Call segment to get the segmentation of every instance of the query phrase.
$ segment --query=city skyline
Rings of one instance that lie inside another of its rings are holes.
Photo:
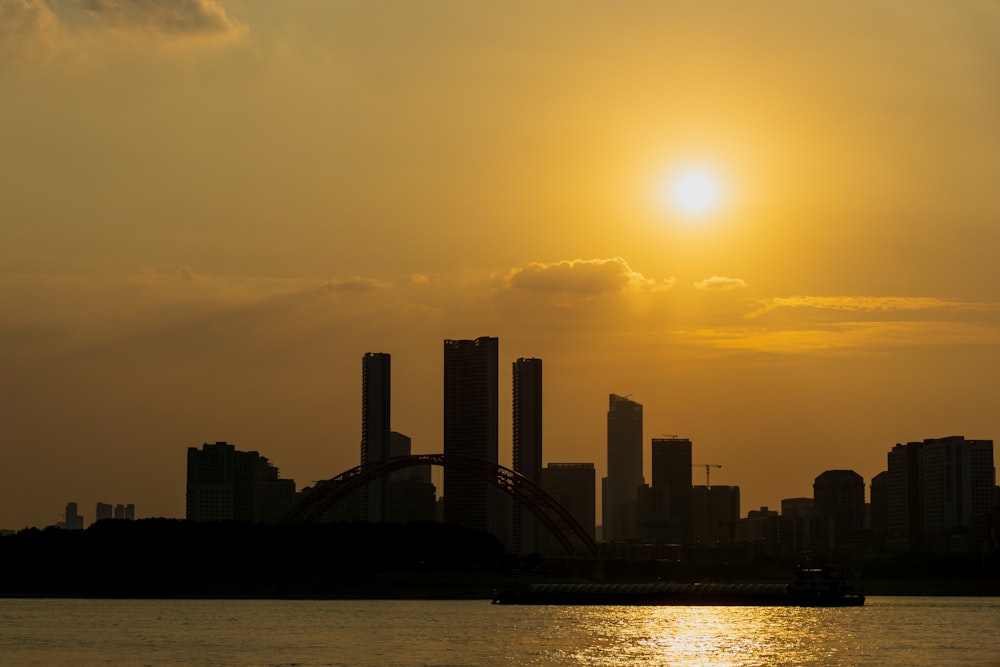
[[[994,3],[833,3],[640,2],[628,5],[555,3],[403,3],[201,0],[185,3],[0,0],[0,353],[0,447],[7,479],[0,489],[0,528],[54,524],[70,498],[88,511],[104,498],[129,499],[143,516],[184,516],[184,466],[177,448],[224,440],[280,461],[282,475],[308,485],[356,465],[360,445],[358,359],[372,349],[393,354],[393,428],[410,437],[414,454],[442,451],[441,340],[499,336],[503,363],[531,356],[545,360],[545,460],[594,462],[597,480],[605,476],[606,396],[629,395],[644,406],[644,476],[650,480],[649,438],[676,433],[690,439],[718,485],[740,485],[744,507],[776,506],[780,499],[807,496],[818,472],[850,467],[867,480],[882,470],[891,444],[958,434],[995,441],[1000,433],[1000,223],[1000,132],[996,66],[1000,59],[1000,8]],[[499,463],[511,466],[511,377],[499,373]]]
[[[617,464],[619,470],[630,470],[638,465],[651,472],[647,483],[645,475],[632,480],[624,486],[638,489],[643,485],[655,485],[659,474],[661,483],[665,482],[667,473],[692,480],[692,489],[700,485],[694,483],[692,470],[705,468],[708,483],[708,468],[723,468],[721,464],[691,464],[693,443],[690,438],[675,435],[647,437],[643,431],[643,406],[627,397],[611,393],[609,397],[609,408],[606,414],[606,458],[603,463],[607,469],[609,459],[616,455],[620,460]],[[445,340],[445,376],[453,376],[452,389],[446,391],[443,398],[444,405],[458,401],[468,404],[461,412],[469,412],[469,406],[474,406],[478,415],[464,426],[458,425],[459,433],[470,428],[477,433],[492,433],[496,439],[500,418],[497,407],[499,376],[498,369],[500,342],[498,337],[482,336],[473,340]],[[360,386],[362,398],[360,463],[365,463],[366,442],[379,439],[365,434],[369,428],[380,435],[383,430],[394,438],[405,441],[406,456],[410,450],[410,438],[391,429],[390,417],[391,375],[391,354],[366,352],[362,357],[362,372]],[[541,359],[522,357],[513,362],[512,386],[517,388],[519,383],[530,384],[530,390],[514,390],[511,404],[512,428],[510,445],[511,469],[517,471],[515,464],[518,458],[517,408],[519,393],[531,408],[522,407],[532,423],[524,430],[531,435],[525,438],[531,458],[545,465],[574,466],[542,456],[540,431],[542,422],[542,394]],[[869,477],[858,474],[852,469],[829,469],[820,473],[811,486],[821,477],[833,472],[855,474],[862,482],[864,502],[868,502],[876,476],[887,475],[892,465],[892,458],[900,448],[932,441],[947,441],[965,436],[947,435],[906,443],[896,443],[893,449],[885,454],[887,462],[880,471]],[[683,457],[688,463],[679,470],[676,465],[669,465],[666,459],[656,462],[656,447],[683,444],[686,452]],[[784,502],[798,500],[791,497],[781,497],[776,504],[741,505],[744,517],[756,512],[783,506]],[[486,449],[470,455],[496,463],[501,450],[498,439],[493,445],[486,444]],[[632,506],[628,511],[631,517],[632,533],[620,535],[619,540],[641,535],[635,502],[631,500]],[[599,504],[598,517],[604,512],[604,498],[608,492],[606,478],[595,490],[595,499]],[[490,509],[488,523],[497,527],[506,520]],[[370,500],[375,489],[380,493],[384,480],[378,479],[370,485],[366,497]],[[729,484],[712,486],[735,489],[738,497],[741,491],[739,480]],[[399,455],[391,453],[389,437],[384,444],[386,453],[370,460]],[[971,442],[981,443],[992,451],[992,439],[982,440],[972,439]],[[640,445],[638,450],[631,444],[624,453],[620,446],[634,440]],[[444,490],[438,478],[437,496],[442,496]],[[472,389],[470,395],[462,396],[459,388]],[[190,490],[185,513],[190,516]],[[224,442],[216,442],[215,446],[234,447]],[[87,520],[84,514],[73,514],[77,519]],[[601,531],[607,530],[602,522],[595,526]],[[189,447],[189,471],[191,455],[197,448]],[[63,525],[58,522],[33,526]],[[513,536],[519,530],[515,527],[510,539],[519,540]],[[654,509],[658,501],[650,495]],[[586,464],[600,467],[601,461]],[[463,512],[468,513],[468,503],[464,503]],[[286,483],[291,482],[295,488],[293,479],[285,478]],[[677,498],[666,503],[679,504]],[[373,518],[369,513],[369,521],[385,520]],[[273,475],[277,476],[277,468],[272,466]],[[68,504],[77,507],[76,500]],[[463,523],[462,519],[453,519],[458,523]],[[97,500],[98,507],[105,504]]]

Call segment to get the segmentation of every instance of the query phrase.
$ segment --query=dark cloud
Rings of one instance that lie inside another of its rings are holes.
[[[58,50],[62,29],[58,18],[43,0],[0,0],[0,65],[16,61],[46,59],[52,56]]]
[[[556,292],[595,295],[631,291],[655,290],[672,286],[672,281],[658,283],[633,270],[622,257],[602,259],[582,259],[568,260],[552,263],[531,263],[525,267],[512,269],[507,277],[507,285],[514,288],[548,292]]]
[[[213,0],[84,0],[84,6],[95,17],[106,24],[116,28],[131,29],[177,36],[233,36],[243,31],[243,26],[228,15],[225,10]]]

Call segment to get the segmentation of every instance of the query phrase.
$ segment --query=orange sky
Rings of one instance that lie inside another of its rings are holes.
[[[361,355],[368,350],[393,353],[393,427],[412,436],[415,453],[441,451],[442,338],[500,337],[502,463],[510,463],[510,362],[522,355],[545,361],[545,461],[593,461],[604,474],[607,394],[629,394],[645,406],[646,445],[663,433],[692,438],[696,462],[721,464],[711,481],[741,486],[744,511],[810,493],[813,478],[828,468],[853,468],[869,482],[895,442],[951,435],[997,439],[1000,379],[1000,123],[1000,5],[985,0],[836,2],[396,2],[305,0],[0,0],[0,441],[5,474],[0,490],[0,529],[52,524],[73,499],[90,522],[95,502],[135,503],[138,516],[183,516],[186,448],[221,439],[262,453],[302,486],[359,463]],[[725,197],[702,216],[685,215],[661,202],[664,181],[695,165],[715,173]]]

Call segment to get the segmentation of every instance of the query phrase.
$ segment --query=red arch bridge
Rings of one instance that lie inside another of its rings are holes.
[[[517,504],[529,510],[570,555],[593,556],[598,555],[598,548],[592,537],[566,509],[539,486],[519,473],[498,464],[472,457],[449,454],[423,454],[390,458],[358,466],[341,473],[335,477],[317,483],[312,492],[300,500],[282,519],[282,523],[312,523],[318,520],[329,508],[369,483],[396,471],[420,465],[433,465],[461,470],[489,483],[511,496]]]

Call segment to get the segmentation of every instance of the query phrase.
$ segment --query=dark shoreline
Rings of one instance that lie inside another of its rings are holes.
[[[136,521],[104,521],[83,531],[29,530],[0,537],[0,598],[368,600],[372,599],[444,600],[449,599],[491,599],[495,591],[534,582],[677,583],[769,582],[787,583],[795,563],[775,558],[735,559],[719,552],[686,562],[610,559],[511,557],[492,535],[437,523],[395,524],[342,524],[275,526],[233,523],[198,524],[166,518]],[[1000,596],[1000,555],[924,555],[904,554],[839,562],[849,573],[853,587],[868,596]]]

